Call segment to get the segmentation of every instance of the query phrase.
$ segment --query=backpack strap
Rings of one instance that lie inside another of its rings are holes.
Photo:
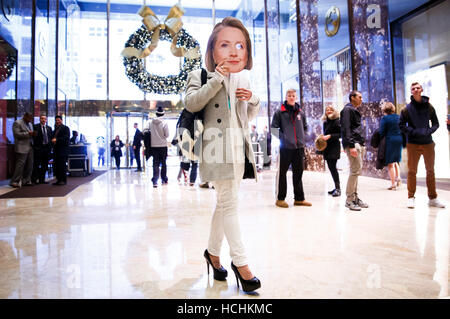
[[[202,85],[206,84],[207,80],[207,71],[203,68],[202,67],[201,74],[201,85],[204,86]]]
[[[201,86],[203,86],[207,81],[207,72],[203,67],[201,70]],[[203,108],[201,111],[197,112],[194,113],[194,119],[198,119],[203,120],[204,110]]]

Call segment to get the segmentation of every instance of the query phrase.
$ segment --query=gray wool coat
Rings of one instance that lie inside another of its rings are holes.
[[[15,147],[15,153],[28,153],[32,148],[32,138],[29,134],[30,131],[33,131],[33,127],[32,123],[27,123],[22,119],[17,119],[13,124],[13,131]]]
[[[185,100],[184,99],[186,109],[191,112],[198,112],[204,108],[203,133],[199,160],[200,176],[203,182],[209,181],[228,180],[235,179],[234,174],[234,165],[231,154],[231,149],[230,134],[227,134],[227,128],[230,128],[231,112],[228,107],[228,103],[227,94],[224,83],[224,77],[220,74],[216,72],[207,72],[207,83],[201,86],[201,69],[197,69],[189,73],[187,81]],[[253,94],[249,101],[243,101],[235,100],[238,120],[243,130],[245,153],[246,156],[253,167],[255,179],[257,177],[255,161],[248,128],[249,122],[257,116],[260,106],[259,98]],[[246,83],[245,88],[249,89],[249,85],[248,80],[244,81]],[[242,82],[238,86],[243,87]]]

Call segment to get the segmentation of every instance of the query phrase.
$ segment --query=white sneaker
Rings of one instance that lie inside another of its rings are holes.
[[[415,208],[415,199],[413,196],[412,198],[408,198],[408,200],[407,207],[410,208]]]
[[[434,199],[430,199],[428,203],[429,207],[430,206],[441,208],[445,208],[445,205],[436,198]]]

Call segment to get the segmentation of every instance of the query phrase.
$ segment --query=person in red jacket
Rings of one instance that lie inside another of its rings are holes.
[[[290,165],[292,165],[293,184],[294,192],[294,206],[313,206],[310,202],[305,201],[302,181],[305,138],[307,129],[306,118],[304,113],[296,102],[297,96],[295,89],[288,89],[286,95],[286,99],[279,110],[276,111],[273,117],[271,127],[274,129],[273,132],[280,140],[280,149],[279,168],[277,176],[277,199],[275,205],[279,207],[288,208],[289,206],[285,200],[287,189],[287,184],[286,175]]]

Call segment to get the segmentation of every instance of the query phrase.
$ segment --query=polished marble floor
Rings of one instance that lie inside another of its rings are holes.
[[[292,207],[285,209],[274,207],[275,171],[264,171],[258,184],[250,180],[242,181],[239,205],[241,228],[252,271],[263,283],[257,295],[247,295],[237,288],[235,278],[231,271],[227,243],[223,244],[221,260],[230,273],[227,282],[218,282],[208,277],[202,253],[206,247],[210,220],[215,201],[214,190],[177,184],[176,178],[177,168],[170,170],[170,185],[153,188],[147,173],[138,173],[131,170],[111,170],[89,183],[82,185],[63,198],[0,199],[0,298],[288,298],[449,298],[449,293],[450,191],[438,190],[440,199],[448,205],[445,209],[427,207],[426,187],[418,187],[415,210],[406,208],[406,185],[395,191],[388,191],[388,181],[364,177],[359,178],[360,197],[371,206],[361,212],[351,212],[344,207],[344,197],[334,198],[326,194],[332,184],[330,174],[323,172],[305,172],[303,178],[306,198],[313,203],[312,207]],[[288,201],[292,203],[292,188],[289,184]],[[0,194],[11,190],[8,186],[0,187]],[[345,171],[340,174],[344,185],[347,177]]]

